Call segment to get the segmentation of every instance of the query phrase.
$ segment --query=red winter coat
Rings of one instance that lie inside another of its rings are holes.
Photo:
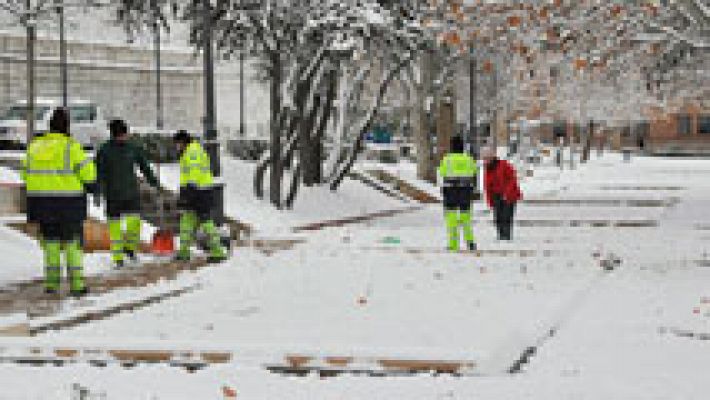
[[[487,203],[493,209],[493,199],[494,195],[501,195],[506,202],[513,203],[522,199],[522,193],[519,188],[515,169],[508,161],[498,159],[486,163],[484,178],[484,185]]]

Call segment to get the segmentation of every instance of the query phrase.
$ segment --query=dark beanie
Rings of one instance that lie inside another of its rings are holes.
[[[49,130],[53,133],[61,133],[66,135],[70,135],[70,118],[68,110],[64,108],[57,108],[53,113],[49,123]]]
[[[173,141],[181,143],[188,143],[192,141],[192,139],[188,132],[184,130],[179,130],[173,137]]]
[[[450,143],[450,151],[453,153],[463,153],[464,151],[464,142],[462,137],[460,136],[455,136],[451,138]]]
[[[116,137],[124,135],[128,133],[128,127],[124,120],[116,119],[110,121],[108,126],[110,132],[111,138],[116,138]]]

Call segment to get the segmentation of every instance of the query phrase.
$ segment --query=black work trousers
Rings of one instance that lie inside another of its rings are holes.
[[[493,198],[494,214],[494,218],[498,233],[498,238],[501,240],[512,240],[513,229],[515,209],[516,203],[509,203],[504,200],[502,196],[498,195],[494,195]]]

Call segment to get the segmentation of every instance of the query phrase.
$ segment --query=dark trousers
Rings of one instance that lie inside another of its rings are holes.
[[[494,218],[498,233],[498,238],[501,240],[512,240],[515,208],[515,203],[508,203],[499,195],[494,195],[493,199],[494,211]]]
[[[443,205],[445,210],[458,210],[466,212],[470,210],[473,197],[473,186],[458,186],[446,187],[446,186],[442,188],[443,200]]]
[[[48,222],[39,223],[39,229],[41,237],[44,240],[58,241],[67,242],[78,239],[81,240],[83,234],[81,221],[67,221],[62,223]]]
[[[129,214],[133,214],[140,215],[141,211],[141,206],[139,198],[134,198],[130,199],[107,199],[106,206],[107,216],[112,219],[116,219],[119,218],[123,215]]]

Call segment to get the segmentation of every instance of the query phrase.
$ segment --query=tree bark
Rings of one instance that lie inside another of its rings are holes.
[[[330,165],[327,181],[332,181],[336,178],[342,164],[347,160],[343,155],[345,150],[344,143],[350,130],[347,126],[347,112],[351,101],[354,101],[357,89],[367,77],[370,73],[370,68],[367,67],[360,70],[348,88],[347,92],[343,94],[340,104],[340,114],[338,122],[336,145],[331,154],[332,163]]]
[[[314,104],[306,118],[304,118],[299,128],[299,165],[301,165],[303,170],[303,184],[306,186],[311,186],[315,184],[313,181],[313,175],[314,165],[317,161],[314,152],[314,139],[311,134],[316,118],[319,108],[316,104]],[[314,103],[320,103],[319,96],[316,94]]]
[[[337,93],[337,68],[331,68],[328,73],[327,89],[325,102],[321,111],[321,117],[317,124],[313,143],[315,156],[313,174],[313,180],[315,184],[321,184],[323,181],[323,169],[324,153],[323,144],[328,123],[332,117],[332,109]]]
[[[436,157],[434,160],[434,166],[438,165],[441,160],[448,151],[451,134],[455,128],[455,95],[447,90],[442,98],[438,101],[436,125],[437,133],[437,150]]]
[[[387,73],[385,78],[381,81],[378,92],[371,108],[367,115],[359,126],[359,130],[357,138],[352,148],[348,159],[345,164],[336,177],[330,184],[330,189],[334,191],[338,189],[343,180],[352,168],[357,158],[357,156],[362,149],[365,135],[370,128],[382,103],[385,94],[390,84],[394,78],[404,66],[411,62],[411,57],[408,57],[403,60],[399,61],[396,66]]]
[[[420,81],[416,86],[416,119],[415,139],[417,150],[417,175],[419,179],[425,180],[431,182],[435,182],[434,170],[432,156],[433,151],[431,142],[429,122],[426,109],[425,111],[427,98],[431,93],[431,87],[433,71],[432,54],[428,51],[422,53],[420,60]]]
[[[281,184],[283,172],[281,153],[281,133],[279,121],[279,116],[281,109],[281,62],[279,50],[277,45],[276,51],[270,53],[272,73],[271,88],[271,126],[270,157],[270,202],[277,208],[281,208]]]
[[[292,209],[296,197],[298,193],[299,183],[302,176],[302,167],[300,162],[296,167],[293,173],[292,179],[288,194],[285,201],[285,208]]]

